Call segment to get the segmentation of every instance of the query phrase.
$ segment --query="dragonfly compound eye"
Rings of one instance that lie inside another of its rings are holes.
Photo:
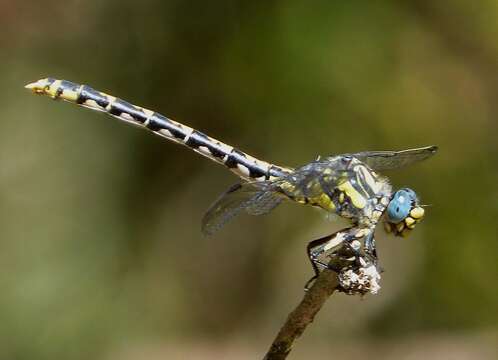
[[[397,191],[393,196],[387,208],[387,218],[386,229],[390,232],[392,232],[396,235],[407,236],[419,221],[420,222],[424,216],[424,209],[419,206],[417,197],[414,191],[408,188],[404,188]]]
[[[418,207],[418,201],[417,196],[413,190],[409,189],[402,189],[395,192],[387,208],[387,218],[390,223],[396,224],[404,220],[410,213],[413,208]]]
[[[418,201],[416,195],[414,191],[410,189],[401,189],[396,192],[393,196],[387,208],[387,215],[388,221],[394,224],[399,223],[409,216],[411,210],[417,205]]]

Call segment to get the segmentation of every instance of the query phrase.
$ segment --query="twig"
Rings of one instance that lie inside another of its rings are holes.
[[[295,340],[300,337],[308,325],[313,322],[315,316],[319,311],[325,302],[334,292],[337,288],[339,282],[337,273],[329,270],[323,270],[320,274],[311,288],[305,294],[301,302],[289,315],[285,323],[278,333],[269,350],[265,356],[264,360],[278,360],[285,359],[292,349],[292,346]]]
[[[339,288],[344,292],[350,295],[364,295],[368,293],[376,294],[380,288],[379,284],[380,276],[377,266],[375,251],[368,253],[361,251],[361,239],[364,243],[368,241],[374,244],[373,230],[366,231],[360,228],[349,228],[331,235],[326,243],[316,246],[321,246],[321,252],[316,249],[320,254],[325,255],[330,259],[329,268],[322,270],[313,285],[305,294],[301,302],[289,315],[285,323],[277,335],[264,359],[269,360],[277,360],[286,359],[292,348],[294,341],[301,336],[308,325],[313,322],[316,315],[320,310],[327,299]],[[338,271],[328,270],[330,268]]]

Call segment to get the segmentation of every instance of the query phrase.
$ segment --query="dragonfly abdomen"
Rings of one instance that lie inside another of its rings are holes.
[[[47,95],[55,99],[62,99],[95,110],[107,113],[118,119],[147,129],[160,136],[188,147],[194,151],[212,160],[225,166],[244,179],[261,181],[276,178],[288,173],[290,169],[283,168],[255,158],[231,146],[212,138],[201,132],[158,113],[132,104],[118,98],[96,90],[87,85],[81,85],[69,81],[47,78],[26,86],[37,93]]]

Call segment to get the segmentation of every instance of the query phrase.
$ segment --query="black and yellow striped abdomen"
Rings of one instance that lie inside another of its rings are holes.
[[[158,113],[129,103],[123,100],[96,90],[86,85],[77,84],[69,81],[46,78],[25,86],[36,93],[67,101],[95,110],[105,112],[121,120],[147,129],[160,136],[189,147],[196,152],[218,163],[223,164],[239,176],[245,179],[262,181],[276,178],[288,173],[291,169],[283,168],[255,158],[231,146],[210,137],[199,131],[171,119]]]

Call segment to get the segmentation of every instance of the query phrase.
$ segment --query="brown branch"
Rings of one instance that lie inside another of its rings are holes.
[[[329,270],[323,270],[320,274],[311,288],[305,294],[301,302],[289,315],[285,323],[279,332],[272,344],[264,359],[267,360],[278,360],[285,359],[292,349],[292,346],[295,340],[300,337],[308,325],[313,322],[315,316],[322,307],[325,302],[334,292],[337,288],[338,284],[338,280],[337,273]]]
[[[326,269],[322,270],[313,285],[305,294],[299,305],[290,313],[285,323],[278,333],[264,359],[269,360],[279,360],[286,359],[291,350],[295,340],[301,336],[308,325],[313,322],[316,315],[330,296],[340,287],[344,292],[350,295],[364,295],[368,293],[375,294],[380,288],[379,284],[380,276],[377,267],[377,261],[375,253],[369,253],[361,252],[361,245],[360,240],[368,240],[373,241],[373,229],[349,228],[326,237],[328,241],[321,250],[326,250],[321,254],[327,254],[330,260],[328,267],[341,270],[337,272]]]

